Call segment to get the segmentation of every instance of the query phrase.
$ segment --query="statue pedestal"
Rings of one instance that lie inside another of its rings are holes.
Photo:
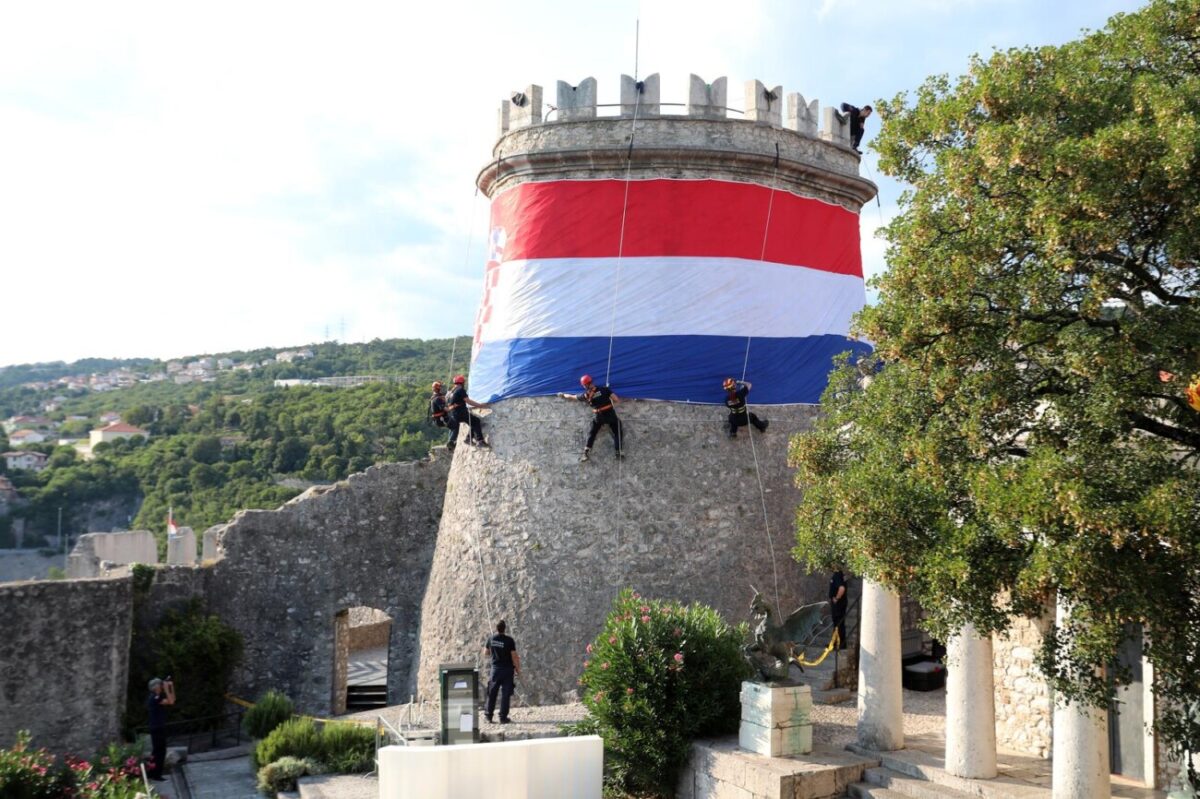
[[[742,683],[740,698],[742,708],[739,735],[739,746],[743,749],[770,757],[777,757],[812,753],[812,726],[810,720],[812,703],[810,686],[801,685],[780,685],[746,681]]]

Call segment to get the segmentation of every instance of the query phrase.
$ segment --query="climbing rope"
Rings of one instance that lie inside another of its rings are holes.
[[[640,45],[640,17],[635,25],[635,57],[634,80],[635,98],[626,163],[622,209],[619,233],[615,280],[605,378],[605,387],[611,387],[611,366],[615,335],[615,326],[619,295],[625,233],[631,184],[632,154],[635,141],[642,92],[638,84],[638,65]],[[620,553],[622,530],[621,504],[623,473],[623,456],[618,459],[618,470],[614,519],[618,521],[614,526],[615,552]],[[614,581],[614,597],[620,594],[625,578],[624,560],[617,556],[618,580]],[[616,422],[617,436],[620,442],[622,455],[626,448],[625,427],[619,416]]]
[[[781,608],[780,600],[778,568],[769,521],[769,515],[765,497],[765,491],[753,433],[747,424],[747,436],[750,440],[764,522],[766,537],[771,558],[775,607]],[[776,144],[776,154],[760,253],[760,263],[764,263],[767,246],[780,158],[778,142]],[[742,377],[743,383],[746,377],[752,336],[747,335]],[[746,413],[748,417],[750,411],[747,403]]]

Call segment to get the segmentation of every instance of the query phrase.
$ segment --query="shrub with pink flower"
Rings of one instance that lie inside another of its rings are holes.
[[[605,740],[606,781],[612,789],[640,796],[672,796],[678,772],[686,759],[691,739],[735,732],[740,714],[738,695],[741,681],[750,674],[740,651],[746,628],[729,626],[713,608],[644,598],[626,589],[618,596],[601,632],[587,648],[588,655],[580,681],[581,694],[590,716],[567,732],[601,735]]]
[[[126,750],[121,747],[111,746],[91,761],[69,755],[59,761],[57,757],[44,749],[31,749],[31,737],[26,731],[20,731],[13,748],[0,750],[0,797],[19,797],[27,799],[134,799],[141,788],[140,775],[137,757],[114,758],[108,753]]]

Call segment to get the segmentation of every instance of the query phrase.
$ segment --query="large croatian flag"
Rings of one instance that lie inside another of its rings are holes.
[[[484,295],[477,318],[471,376],[472,396],[485,401],[577,390],[584,372],[626,397],[707,403],[723,403],[722,380],[731,377],[752,381],[755,404],[815,403],[824,389],[834,356],[844,351],[866,352],[867,345],[847,338],[851,316],[865,304],[857,214],[838,206],[757,185],[722,180],[567,180],[520,184],[494,197]]]

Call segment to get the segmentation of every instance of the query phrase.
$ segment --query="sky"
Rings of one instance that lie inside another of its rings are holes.
[[[538,83],[552,104],[556,82],[596,77],[600,104],[617,102],[620,74],[660,74],[662,102],[683,102],[689,73],[729,80],[729,104],[737,107],[745,80],[756,79],[828,104],[870,102],[917,89],[928,75],[965,73],[971,55],[1014,46],[1062,43],[1140,4],[1121,0],[848,0],[658,0],[458,2],[311,2],[97,3],[6,3],[0,13],[0,365],[88,357],[172,357],[260,347],[397,337],[440,338],[470,333],[482,283],[488,204],[473,185],[496,140],[496,108],[512,91]],[[868,276],[887,268],[875,229],[895,215],[902,186],[879,176],[873,153],[867,147],[861,173],[880,184],[879,201],[862,209],[863,258]],[[864,142],[878,130],[871,119]]]

